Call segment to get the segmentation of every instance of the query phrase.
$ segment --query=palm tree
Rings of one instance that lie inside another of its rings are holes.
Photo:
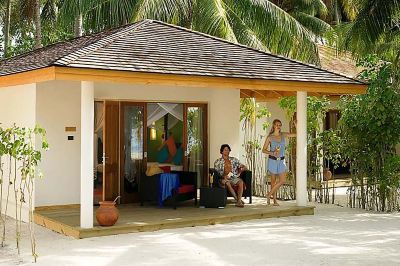
[[[301,1],[304,8],[301,13],[293,9],[292,16],[271,1],[263,0],[130,0],[65,0],[61,10],[62,21],[71,25],[71,13],[76,18],[77,14],[82,14],[84,18],[83,28],[87,32],[97,31],[148,18],[155,19],[174,24],[198,31],[263,50],[309,62],[319,63],[316,43],[314,43],[314,37],[321,34],[328,25],[311,18],[324,8],[317,9],[316,3],[324,5],[320,0],[312,0],[313,4],[308,4],[309,0]],[[300,5],[294,5],[296,8]],[[297,16],[298,20],[293,16]]]
[[[11,25],[13,26],[12,32],[18,40],[28,40],[32,34],[33,36],[33,44],[34,48],[40,48],[43,44],[47,44],[55,41],[55,37],[48,37],[51,35],[58,29],[55,28],[58,17],[58,11],[60,6],[61,0],[13,0],[12,15],[12,21]],[[31,47],[25,47],[29,49]]]
[[[99,1],[87,0],[61,0],[61,4],[60,17],[61,26],[67,28],[71,26],[73,27],[74,37],[82,36],[83,32],[83,13],[86,9],[86,13],[93,8],[95,3]]]
[[[323,0],[328,10],[328,14],[326,20],[327,22],[331,24],[338,25],[343,22],[346,22],[354,20],[357,13],[358,13],[356,3],[357,0]]]
[[[40,11],[41,7],[40,4],[40,0],[34,0],[34,2],[32,3],[34,10],[34,15],[33,19],[35,27],[35,48],[41,48],[42,46],[42,35],[41,22]]]
[[[7,57],[9,53],[10,39],[10,32],[11,12],[11,0],[6,0],[4,4],[5,10],[5,12],[3,22],[4,26],[3,26],[4,46],[3,57],[5,58]]]
[[[26,31],[31,31],[32,23],[33,21],[33,31],[35,43],[35,48],[40,48],[42,45],[42,34],[40,12],[41,9],[40,0],[6,0],[5,3],[6,10],[4,18],[4,26],[3,30],[5,38],[5,51],[4,55],[8,57],[8,46],[11,38],[15,37],[16,31],[21,35],[20,38],[24,38],[27,36]]]
[[[349,24],[347,29],[345,32],[345,39],[344,46],[359,56],[363,56],[374,52],[382,55],[386,57],[391,61],[398,61],[400,52],[400,4],[399,0],[356,0],[358,12],[353,22]]]

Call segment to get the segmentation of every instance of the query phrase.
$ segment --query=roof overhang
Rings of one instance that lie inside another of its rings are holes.
[[[279,80],[271,80],[240,78],[219,77],[211,76],[185,75],[135,72],[99,69],[77,68],[54,66],[39,69],[13,74],[0,77],[0,87],[4,87],[58,80],[91,81],[98,82],[100,81],[109,82],[150,85],[178,86],[185,87],[199,87],[229,89],[240,89],[241,97],[253,97],[259,100],[295,95],[297,91],[306,91],[311,95],[320,96],[325,95],[332,96],[336,96],[344,94],[362,94],[366,92],[367,84],[348,84],[344,83],[295,81]]]

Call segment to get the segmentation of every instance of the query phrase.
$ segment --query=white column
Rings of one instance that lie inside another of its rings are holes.
[[[93,82],[82,81],[81,84],[81,184],[80,207],[80,226],[83,228],[93,228],[93,170],[94,172],[93,158],[94,144],[93,146],[94,126],[94,86]]]
[[[308,199],[307,198],[307,92],[299,91],[297,93],[297,144],[296,151],[297,155],[296,162],[296,200],[297,206],[307,206]]]

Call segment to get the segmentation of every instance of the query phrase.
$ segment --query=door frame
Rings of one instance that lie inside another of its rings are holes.
[[[146,171],[147,165],[147,152],[148,147],[147,138],[147,103],[174,103],[183,105],[183,143],[182,143],[184,151],[183,164],[183,169],[188,170],[187,157],[187,107],[200,107],[204,109],[203,124],[204,139],[203,144],[203,177],[200,177],[202,186],[208,183],[208,178],[209,156],[208,152],[209,138],[208,125],[209,121],[208,114],[208,103],[204,102],[188,102],[166,101],[158,101],[154,100],[150,101],[125,100],[105,99],[95,99],[95,101],[103,101],[104,105],[104,118],[103,141],[103,200],[107,200],[106,189],[106,165],[105,161],[107,156],[105,155],[106,151],[106,103],[118,103],[118,144],[116,148],[118,155],[118,178],[119,182],[117,194],[122,196],[124,186],[122,178],[123,178],[124,163],[122,159],[123,149],[122,143],[124,136],[123,127],[124,123],[123,110],[123,106],[143,106],[143,168],[143,172]],[[124,203],[124,200],[120,198],[118,203]],[[140,177],[138,181],[140,183]]]

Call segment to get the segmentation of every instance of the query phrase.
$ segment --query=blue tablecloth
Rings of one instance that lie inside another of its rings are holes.
[[[164,173],[160,174],[160,180],[159,185],[160,183],[159,192],[159,206],[163,206],[163,201],[169,197],[172,196],[172,191],[175,189],[177,191],[180,185],[179,179],[179,175],[175,173]]]

